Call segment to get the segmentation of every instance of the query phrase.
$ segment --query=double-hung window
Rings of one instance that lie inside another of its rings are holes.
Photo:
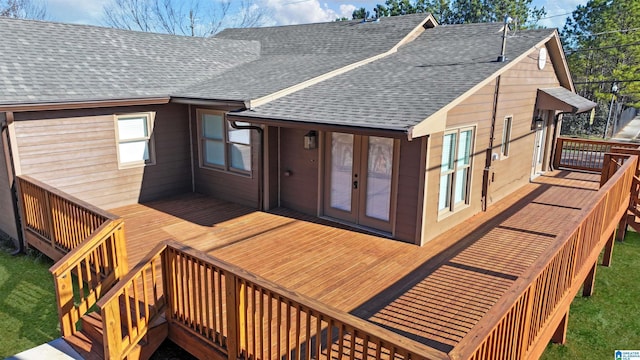
[[[119,167],[125,167],[151,165],[155,163],[153,137],[154,113],[138,113],[130,114],[116,115],[115,120],[118,159]]]
[[[438,207],[439,213],[453,212],[462,206],[469,204],[469,199],[471,172],[471,166],[474,132],[474,128],[463,128],[454,130],[447,131],[444,136],[443,142]]]
[[[225,114],[222,112],[206,110],[198,110],[200,142],[201,163],[201,167],[242,173],[248,175],[251,171],[251,134],[249,129],[235,129],[231,125],[225,118]],[[244,126],[249,125],[248,123],[237,122],[237,125]]]

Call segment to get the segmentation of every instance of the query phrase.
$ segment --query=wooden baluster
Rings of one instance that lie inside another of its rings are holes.
[[[235,275],[225,272],[225,282],[227,314],[227,352],[229,360],[238,360],[240,353],[240,345],[243,341],[242,337],[244,333],[244,297],[242,286],[236,286],[239,285]]]

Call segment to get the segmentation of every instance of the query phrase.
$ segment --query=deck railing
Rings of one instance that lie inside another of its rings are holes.
[[[62,336],[69,336],[77,332],[77,323],[81,316],[90,311],[102,294],[120,279],[128,270],[127,257],[123,221],[116,216],[28,176],[18,176],[24,233],[28,244],[34,247],[57,262],[49,269],[54,278]]]
[[[617,148],[637,149],[640,144],[603,141],[559,137],[557,140],[553,163],[555,169],[562,168],[598,172],[602,169],[605,154],[612,152],[612,149]]]
[[[537,358],[542,352],[558,326],[565,320],[571,302],[590,272],[594,270],[599,255],[604,246],[610,242],[620,219],[625,215],[629,202],[629,191],[636,172],[638,160],[637,156],[632,156],[617,165],[618,169],[604,185],[591,204],[585,206],[585,211],[568,225],[566,231],[557,236],[557,240],[547,251],[542,254],[523,276],[519,277],[510,289],[458,344],[450,354],[453,359],[516,359]]]
[[[112,359],[125,357],[127,349],[145,334],[147,324],[154,318],[131,318],[137,311],[123,310],[122,302],[139,288],[143,294],[153,293],[153,300],[166,307],[166,317],[169,327],[169,337],[176,343],[203,357],[235,360],[240,359],[330,359],[341,358],[370,360],[449,359],[448,355],[344,312],[337,311],[317,301],[288,290],[249,272],[173,241],[163,242],[130,274],[97,303],[112,325],[105,324],[105,344]],[[155,291],[144,290],[145,279],[142,274],[152,275],[160,258],[161,262],[164,295],[160,298]],[[146,309],[151,307],[146,295],[139,295],[137,301]],[[120,321],[125,330],[121,332]]]
[[[135,347],[145,336],[152,325],[164,314],[165,298],[163,294],[161,271],[161,257],[166,246],[162,243],[152,251],[133,269],[96,303],[101,310],[103,325],[103,340],[105,357],[111,359],[125,359]]]

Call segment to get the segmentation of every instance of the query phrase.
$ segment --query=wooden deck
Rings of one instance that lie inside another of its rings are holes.
[[[566,226],[575,226],[571,220],[595,193],[599,186],[599,175],[561,171],[542,176],[492,207],[488,212],[477,215],[463,225],[433,240],[423,248],[360,232],[285,209],[264,213],[197,194],[188,194],[144,204],[138,204],[109,210],[124,218],[130,267],[134,266],[159,241],[173,239],[259,275],[280,285],[445,352],[450,351]]]

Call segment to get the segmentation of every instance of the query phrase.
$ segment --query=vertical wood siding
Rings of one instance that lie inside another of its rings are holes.
[[[183,105],[170,104],[168,105],[27,113],[17,113],[15,127],[22,172],[96,206],[107,209],[190,191],[191,181],[187,107]],[[153,133],[155,144],[155,165],[118,169],[115,127],[113,114],[156,111]]]
[[[422,211],[423,188],[420,186],[424,172],[423,164],[421,161],[422,150],[426,143],[427,139],[425,138],[409,141],[403,137],[400,147],[400,158],[397,195],[396,224],[394,238],[411,243],[416,243],[417,237],[416,231],[418,224],[417,214]]]
[[[530,178],[534,147],[535,133],[531,128],[538,88],[559,86],[559,82],[549,58],[543,70],[537,68],[537,51],[501,75],[501,77],[492,153],[500,154],[505,116],[513,116],[510,151],[509,157],[492,162],[492,172],[494,181],[489,184],[489,206],[528,182]],[[423,217],[423,244],[429,240],[467,219],[482,210],[481,198],[483,171],[486,159],[486,152],[489,142],[495,85],[495,80],[479,90],[449,112],[447,119],[447,129],[476,125],[470,199],[469,206],[451,215],[438,220],[438,199],[443,133],[437,133],[430,136],[427,183],[428,192]]]
[[[309,131],[304,129],[296,129],[280,128],[280,157],[281,161],[280,172],[280,194],[281,206],[296,210],[311,215],[317,215],[318,201],[318,194],[319,150],[320,146],[312,150],[305,150],[303,147],[303,137]],[[285,171],[290,171],[292,176],[284,176]]]
[[[259,173],[260,137],[256,130],[251,130],[252,156],[251,161],[252,175],[247,175],[201,167],[198,126],[199,124],[196,112],[196,107],[192,105],[192,131],[194,162],[195,191],[203,194],[208,195],[224,200],[256,208],[259,208],[258,180],[261,175]]]
[[[0,230],[15,240],[18,239],[18,232],[16,227],[14,210],[13,205],[13,200],[11,190],[11,185],[9,177],[9,171],[6,161],[7,157],[4,151],[5,146],[4,141],[4,136],[0,136]]]

